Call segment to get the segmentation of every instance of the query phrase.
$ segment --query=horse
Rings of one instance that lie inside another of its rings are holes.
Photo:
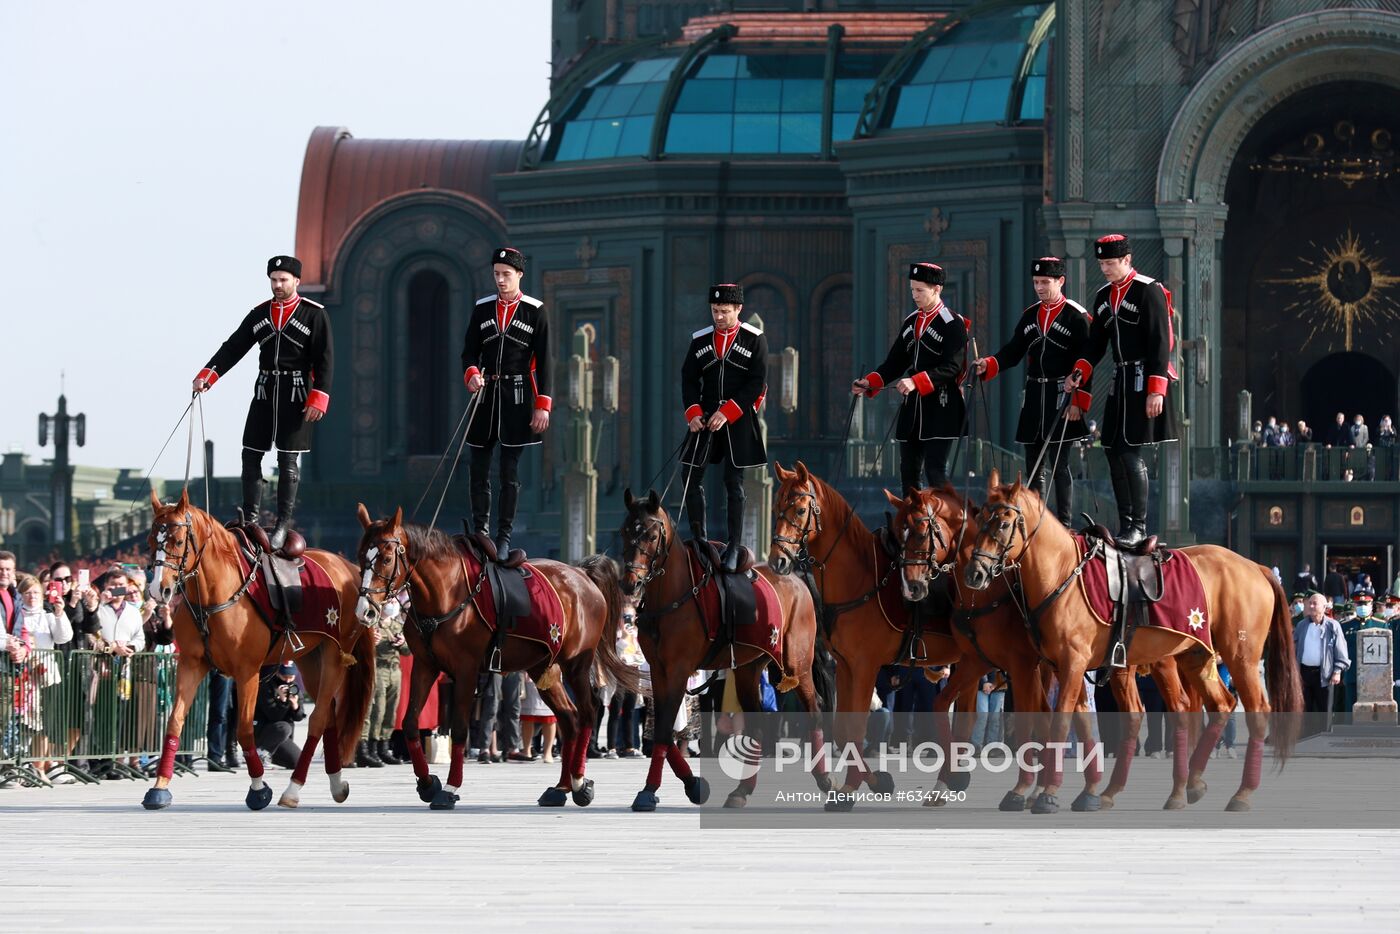
[[[1260,783],[1263,749],[1267,733],[1281,769],[1298,739],[1303,694],[1295,654],[1288,600],[1270,570],[1216,545],[1197,545],[1174,550],[1195,567],[1203,586],[1212,643],[1232,675],[1246,714],[1249,737],[1240,786],[1225,806],[1227,811],[1249,811],[1251,795]],[[1041,643],[1041,650],[1057,671],[1062,685],[1080,685],[1085,671],[1108,651],[1112,631],[1098,622],[1083,588],[1069,586],[1080,576],[1093,551],[1081,558],[1071,533],[1047,515],[1042,499],[1019,482],[1002,486],[996,470],[991,472],[979,530],[962,578],[969,587],[985,591],[997,576],[1015,574]],[[1183,807],[1183,786],[1204,795],[1203,773],[1235,701],[1215,676],[1214,657],[1195,638],[1147,625],[1136,632],[1126,656],[1128,667],[1174,655],[1184,680],[1205,698],[1210,718],[1188,761],[1185,732],[1177,729],[1174,756],[1174,788],[1165,808]],[[1078,691],[1063,690],[1051,726],[1051,739],[1063,741],[1069,729],[1068,714]],[[1258,674],[1260,660],[1266,662],[1267,699]],[[1125,736],[1118,756],[1123,757],[1136,736]],[[1270,726],[1270,710],[1286,715]]]
[[[800,575],[821,605],[823,633],[836,661],[836,741],[848,763],[841,794],[827,804],[829,810],[846,810],[853,806],[852,794],[864,783],[875,793],[889,794],[895,785],[889,772],[869,770],[862,756],[870,703],[881,666],[904,662],[900,654],[908,654],[910,664],[924,668],[958,663],[964,657],[945,625],[937,621],[924,631],[905,607],[895,611],[898,618],[887,618],[878,596],[882,590],[899,580],[899,556],[886,557],[881,545],[842,496],[798,460],[793,471],[774,465],[781,484],[775,495],[775,527],[768,563],[779,576]],[[970,689],[955,697],[963,709],[974,699],[976,680]]]
[[[297,632],[295,640],[272,632],[248,592],[259,570],[256,562],[246,569],[236,536],[203,511],[190,504],[187,489],[174,504],[162,503],[152,490],[153,525],[147,539],[151,554],[148,593],[159,605],[172,604],[174,637],[179,653],[175,701],[169,717],[154,786],[147,791],[142,805],[150,811],[167,807],[173,802],[169,786],[180,736],[191,701],[211,666],[236,680],[239,707],[238,737],[246,762],[251,785],[244,802],[253,811],[268,806],[273,792],[263,781],[264,768],[254,741],[254,711],[259,692],[260,667],[296,658],[315,706],[308,723],[307,737],[290,783],[278,802],[281,807],[297,808],[317,744],[325,738],[324,765],[336,803],[347,800],[350,785],[341,776],[341,763],[351,758],[371,702],[375,672],[373,634],[355,621],[357,575],[353,566],[341,556],[321,550],[306,550],[305,559],[319,565],[331,579],[338,599],[326,617],[336,633]]]
[[[644,498],[635,498],[629,488],[624,493],[626,514],[621,531],[624,567],[621,589],[635,604],[639,644],[649,665],[655,709],[652,757],[646,782],[632,804],[633,811],[653,811],[657,806],[663,763],[668,763],[693,804],[705,804],[710,792],[707,780],[693,774],[681,750],[667,739],[682,703],[688,677],[720,648],[712,643],[696,597],[708,581],[694,580],[686,548],[654,489]],[[781,610],[784,669],[777,691],[796,689],[799,701],[809,720],[809,735],[814,753],[813,776],[821,792],[830,792],[817,694],[812,673],[817,623],[811,597],[802,585],[760,564],[753,569],[775,590]],[[760,676],[768,656],[755,647],[732,643],[729,654],[738,701],[745,712],[760,711]],[[750,771],[726,798],[725,807],[742,808],[756,786],[756,748],[740,746]]]
[[[906,598],[915,601],[923,599],[940,569],[952,572],[943,575],[954,591],[953,637],[965,657],[982,663],[955,667],[944,693],[935,702],[935,712],[941,715],[948,709],[943,695],[976,684],[986,666],[1007,672],[1019,713],[1029,713],[1032,726],[1024,740],[1045,734],[1049,676],[1053,670],[1041,663],[1041,657],[1026,628],[1026,618],[1004,579],[999,577],[983,592],[960,585],[958,571],[966,568],[972,554],[979,510],[948,486],[943,489],[913,491],[903,500],[885,491],[896,511],[892,531],[902,546],[901,560]],[[1119,755],[1107,788],[1100,793],[1101,768],[1096,741],[1090,741],[1086,758],[1085,786],[1070,807],[1075,811],[1111,810],[1117,795],[1126,784],[1131,756]],[[1057,812],[1059,803],[1053,794],[1031,795],[1037,776],[1026,761],[1019,770],[1016,786],[1006,793],[998,808],[1006,812],[1028,809],[1037,814]],[[1129,714],[1128,735],[1137,736],[1143,710],[1132,669],[1112,669],[1110,685],[1121,709]],[[1191,706],[1171,655],[1154,663],[1151,672],[1169,710],[1181,713]],[[1087,699],[1081,696],[1075,706],[1074,722],[1078,737],[1093,737]],[[943,799],[934,796],[925,803],[942,803]],[[1042,781],[1054,773],[1041,770]]]
[[[493,635],[476,601],[486,583],[489,569],[485,559],[475,573],[468,571],[464,540],[431,527],[403,522],[402,507],[387,519],[373,520],[362,503],[357,515],[364,530],[357,553],[362,576],[355,613],[369,625],[406,612],[405,638],[414,660],[404,721],[404,733],[420,798],[434,810],[452,810],[460,799],[463,763],[476,697],[478,675],[493,646]],[[563,807],[569,799],[582,808],[594,801],[594,782],[584,774],[595,715],[594,686],[595,661],[623,689],[638,691],[639,675],[616,654],[616,634],[622,602],[616,565],[604,555],[594,555],[577,567],[552,560],[533,561],[527,566],[557,593],[563,611],[556,652],[546,643],[506,632],[500,642],[500,670],[527,672],[558,719],[561,737],[560,778],[537,799],[541,807]],[[432,685],[442,672],[455,681],[451,758],[446,787],[430,771],[415,727]],[[408,610],[402,610],[401,596],[409,598]]]

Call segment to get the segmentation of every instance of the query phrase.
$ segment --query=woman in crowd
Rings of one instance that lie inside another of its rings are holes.
[[[19,579],[18,589],[22,602],[25,630],[29,635],[33,652],[30,656],[28,688],[32,702],[38,709],[32,713],[43,730],[35,735],[33,753],[37,756],[51,756],[63,741],[64,706],[62,696],[62,657],[55,647],[72,640],[72,629],[61,603],[46,603],[44,588],[37,578],[26,575]],[[47,774],[55,765],[50,760],[39,763],[39,769]]]

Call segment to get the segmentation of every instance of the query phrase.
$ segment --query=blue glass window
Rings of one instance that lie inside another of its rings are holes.
[[[895,128],[993,122],[1005,120],[1008,101],[1014,89],[1020,64],[1036,22],[1048,7],[1042,4],[1035,4],[976,17],[954,27],[916,58],[891,96],[892,103],[887,109],[886,125]],[[1031,75],[1026,79],[1019,118],[1043,120],[1045,57],[1049,42],[1042,43],[1035,57]]]
[[[678,60],[671,56],[616,65],[592,79],[563,112],[563,119],[555,122],[545,158],[554,161],[571,161],[645,155],[649,148],[652,129],[663,89]]]
[[[822,149],[821,128],[824,99],[824,55],[779,52],[744,54],[721,53],[707,55],[693,70],[681,88],[670,123],[665,149],[673,153],[816,153]]]

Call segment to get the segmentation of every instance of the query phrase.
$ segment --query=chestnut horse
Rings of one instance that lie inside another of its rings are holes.
[[[388,519],[373,521],[362,503],[357,512],[364,531],[357,553],[362,574],[357,616],[371,626],[402,611],[401,594],[409,597],[404,634],[414,660],[403,730],[417,781],[418,796],[434,810],[451,810],[459,799],[464,759],[479,675],[494,639],[475,602],[486,581],[486,564],[474,575],[467,572],[462,541],[434,528],[403,522],[401,507]],[[537,801],[541,807],[562,807],[570,797],[577,806],[587,806],[594,798],[594,782],[585,777],[586,757],[595,718],[594,687],[595,660],[623,689],[638,691],[638,672],[625,664],[616,651],[616,635],[622,612],[616,565],[607,557],[595,554],[578,567],[551,560],[531,561],[529,567],[547,581],[561,600],[563,616],[560,647],[553,660],[545,643],[505,634],[500,643],[502,671],[527,671],[558,720],[561,737],[561,769],[558,783],[546,789]],[[450,770],[446,787],[430,771],[415,727],[431,687],[441,672],[449,675],[455,683]]]
[[[899,557],[887,558],[876,538],[842,496],[798,460],[793,471],[774,464],[781,484],[775,496],[775,525],[769,564],[780,575],[804,574],[822,605],[824,634],[836,661],[836,742],[848,764],[841,797],[828,804],[828,810],[849,810],[852,793],[864,783],[880,794],[894,790],[893,778],[887,771],[870,772],[862,756],[871,699],[880,667],[906,661],[897,657],[905,644],[909,615],[888,622],[877,598],[880,591],[899,574]],[[920,667],[954,664],[964,657],[944,622],[936,620],[922,634],[923,657],[910,661]],[[973,679],[972,687],[956,698],[964,710],[974,699],[977,679]]]
[[[1271,739],[1280,768],[1298,739],[1302,695],[1287,597],[1269,570],[1217,545],[1199,545],[1177,549],[1178,557],[1189,560],[1199,574],[1205,594],[1212,643],[1232,675],[1246,714],[1249,736],[1241,784],[1227,804],[1227,811],[1247,811],[1251,794],[1259,786],[1266,735]],[[997,576],[1015,573],[1040,638],[1042,652],[1055,668],[1063,685],[1080,685],[1085,671],[1107,655],[1112,629],[1099,623],[1080,586],[1070,586],[1085,565],[1068,530],[1048,515],[1041,498],[1018,483],[1003,486],[993,470],[972,555],[964,571],[964,582],[973,589],[986,590]],[[1161,628],[1143,627],[1136,632],[1128,650],[1129,667],[1175,655],[1182,678],[1205,698],[1210,719],[1188,761],[1184,731],[1178,730],[1174,755],[1174,783],[1204,794],[1203,772],[1235,702],[1216,676],[1213,655],[1196,640]],[[1064,741],[1077,691],[1062,690],[1052,721],[1051,739]],[[1135,736],[1124,736],[1118,757],[1130,756]],[[1258,673],[1260,659],[1266,661],[1267,699]],[[1175,788],[1167,808],[1181,806]],[[1270,710],[1286,715],[1270,721]]]
[[[914,601],[922,600],[937,569],[954,560],[955,570],[949,576],[955,597],[952,634],[965,658],[982,663],[961,665],[951,674],[945,694],[978,684],[983,666],[1007,672],[1019,714],[1029,714],[1030,729],[1018,738],[1022,742],[1048,734],[1047,684],[1053,670],[1044,664],[1026,628],[1026,618],[1001,576],[983,592],[963,586],[958,577],[973,556],[978,510],[949,487],[939,490],[914,491],[903,501],[886,492],[896,511],[893,531],[903,544],[902,559],[906,596]],[[1084,787],[1071,806],[1074,811],[1110,810],[1127,780],[1131,756],[1118,757],[1108,787],[1100,793],[1097,787],[1102,775],[1092,751],[1098,742],[1085,740],[1090,749]],[[1059,809],[1056,796],[1043,790],[1054,771],[1020,768],[1016,786],[1006,794],[999,806],[1002,811],[1018,811],[1029,806],[1033,813],[1053,813]],[[1110,685],[1121,709],[1127,716],[1129,736],[1137,737],[1143,711],[1133,669],[1112,669]],[[1181,683],[1174,657],[1169,656],[1154,663],[1151,673],[1169,710],[1179,714],[1192,706]],[[1078,737],[1094,736],[1086,698],[1081,696],[1075,706],[1074,723]],[[935,704],[935,712],[945,712],[948,706],[941,693]],[[1040,795],[1029,794],[1038,783],[1043,788]],[[1184,729],[1184,716],[1174,722]],[[943,803],[936,796],[925,803]]]
[[[693,774],[681,750],[668,740],[690,676],[705,660],[713,647],[696,598],[705,581],[694,581],[686,548],[655,490],[639,500],[627,489],[624,496],[627,512],[621,532],[625,568],[621,587],[635,606],[640,647],[649,664],[655,711],[652,757],[646,783],[633,802],[633,811],[655,811],[664,763],[669,763],[692,803],[703,804],[710,794],[707,780]],[[814,760],[813,775],[820,790],[829,791],[818,700],[812,676],[817,621],[807,588],[761,564],[754,568],[776,591],[784,622],[782,637],[784,669],[777,691],[795,690],[808,718]],[[761,711],[760,676],[768,656],[757,648],[734,644],[722,657],[733,666],[737,698],[745,713]],[[728,796],[724,807],[743,807],[756,786],[756,775],[747,775]],[[740,745],[742,752],[758,754]]]
[[[173,629],[179,656],[176,692],[154,785],[146,794],[142,806],[153,810],[170,806],[173,797],[168,789],[179,739],[191,701],[211,666],[235,679],[239,706],[238,735],[252,785],[244,801],[251,810],[266,808],[273,792],[262,780],[264,769],[254,741],[254,712],[259,693],[259,671],[262,666],[296,658],[315,705],[302,753],[279,805],[295,809],[318,743],[325,737],[325,767],[335,802],[346,801],[350,786],[341,777],[341,762],[352,755],[372,697],[375,667],[373,634],[355,621],[356,569],[338,554],[308,549],[304,557],[323,568],[339,593],[336,637],[310,632],[298,633],[299,647],[285,638],[277,639],[246,592],[257,569],[243,571],[236,536],[203,511],[190,504],[187,489],[175,504],[162,504],[152,491],[153,525],[147,541],[152,553],[149,594],[158,604],[168,604],[178,595],[184,598],[173,604]]]

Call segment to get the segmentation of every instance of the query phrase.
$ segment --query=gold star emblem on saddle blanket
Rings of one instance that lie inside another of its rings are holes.
[[[556,623],[551,623],[548,634],[551,644],[557,644],[561,641],[562,633],[560,626]]]
[[[327,626],[333,629],[338,627],[339,613],[337,608],[332,607],[327,610],[325,619]]]
[[[1196,631],[1202,629],[1205,623],[1205,616],[1203,612],[1200,608],[1194,608],[1188,613],[1187,622],[1191,630]]]

